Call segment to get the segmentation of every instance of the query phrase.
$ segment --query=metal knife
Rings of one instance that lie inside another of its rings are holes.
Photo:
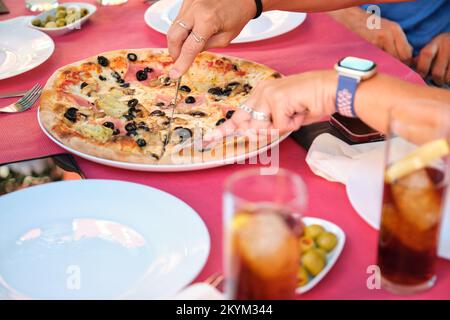
[[[175,96],[171,104],[172,106],[171,114],[169,120],[168,130],[168,134],[167,138],[166,145],[170,142],[172,131],[172,122],[175,110],[177,105],[177,101],[181,84],[182,77],[181,77],[177,80]]]

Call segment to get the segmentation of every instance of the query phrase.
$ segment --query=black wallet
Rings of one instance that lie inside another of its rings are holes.
[[[301,127],[298,131],[293,132],[290,136],[299,144],[304,148],[308,150],[316,137],[324,133],[328,133],[351,145],[358,144],[353,142],[348,139],[329,123],[329,121],[325,121]]]

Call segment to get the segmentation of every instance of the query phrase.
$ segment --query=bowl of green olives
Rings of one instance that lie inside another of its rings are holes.
[[[345,234],[341,228],[331,222],[318,218],[304,217],[303,220],[304,227],[302,236],[299,239],[299,246],[301,261],[298,272],[298,286],[296,292],[300,294],[311,290],[317,283],[321,281],[330,270],[336,262],[342,251],[345,243]]]
[[[88,3],[77,3],[65,3],[51,10],[46,11],[36,16],[29,22],[29,26],[44,32],[51,36],[59,36],[65,34],[74,30],[81,29],[81,27],[97,10],[96,6]]]

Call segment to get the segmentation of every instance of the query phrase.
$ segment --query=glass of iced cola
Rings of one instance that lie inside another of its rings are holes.
[[[299,237],[302,232],[301,214],[304,209],[307,197],[306,190],[303,182],[299,176],[286,170],[280,169],[277,174],[269,175],[261,175],[259,169],[248,169],[232,175],[226,182],[224,197],[224,235],[225,291],[228,299],[249,300],[282,299],[294,299],[297,282],[297,273],[300,262]]]

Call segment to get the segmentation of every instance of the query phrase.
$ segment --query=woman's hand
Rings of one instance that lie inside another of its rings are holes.
[[[169,53],[176,62],[170,72],[170,78],[176,79],[186,72],[198,54],[204,50],[214,47],[225,47],[238,35],[248,22],[255,16],[256,10],[255,0],[241,0],[237,2],[226,0],[184,0],[183,4],[177,17],[168,32],[167,36]]]
[[[332,114],[335,109],[335,94],[337,83],[337,76],[335,71],[331,70],[329,71],[317,71],[300,74],[274,80],[264,81],[259,84],[254,90],[245,105],[255,111],[264,113],[271,117],[270,121],[257,120],[253,119],[250,114],[242,110],[237,110],[232,117],[232,118],[219,127],[215,132],[206,137],[206,140],[217,139],[235,132],[241,132],[244,134],[253,130],[270,129],[277,129],[282,133],[296,130],[300,128],[303,124],[307,124],[321,120],[324,116]]]

